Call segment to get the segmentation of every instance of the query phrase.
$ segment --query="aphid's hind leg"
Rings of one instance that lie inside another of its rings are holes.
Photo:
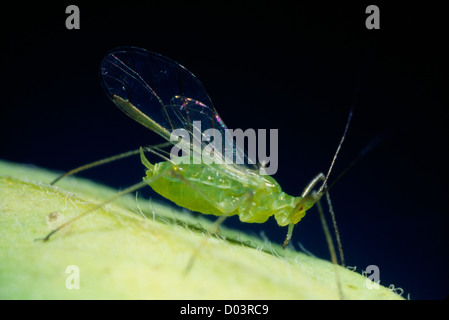
[[[186,275],[189,273],[193,266],[196,257],[199,253],[204,244],[205,244],[206,238],[205,239],[204,237],[195,250],[191,255],[188,262],[183,271],[183,274]],[[228,216],[221,216],[209,227],[207,232],[210,234],[216,233],[219,227],[224,221],[227,217]]]
[[[183,183],[189,186],[192,190],[198,191],[197,192],[204,200],[208,202],[217,209],[223,213],[207,230],[208,235],[216,233],[219,227],[230,214],[235,211],[238,207],[242,208],[249,209],[253,196],[253,192],[250,190],[241,196],[240,200],[234,207],[227,208],[221,204],[215,203],[211,201],[207,194],[205,194],[190,182],[181,175],[177,173],[177,167],[173,163],[173,169],[171,172],[172,176],[178,179],[180,183]],[[205,244],[207,238],[205,236],[192,254],[184,270],[183,274],[186,275],[189,273],[193,266],[196,257],[199,253],[201,249]]]
[[[54,185],[55,184],[60,180],[66,177],[77,173],[83,171],[99,166],[118,160],[135,155],[139,153],[139,149],[135,150],[133,150],[119,154],[113,156],[98,160],[70,170],[59,176],[50,183],[50,185]]]
[[[320,200],[318,200],[316,204],[319,212],[320,218],[325,235],[328,246],[331,256],[331,260],[334,267],[334,271],[336,280],[337,288],[340,299],[341,300],[345,299],[344,298],[341,282],[340,276],[338,270],[338,264],[336,252],[333,243],[331,235],[325,218],[323,208],[322,208]]]
[[[191,269],[193,265],[194,261],[196,257],[199,253],[201,249],[205,244],[206,238],[203,238],[202,240],[196,249],[192,254],[184,270],[184,275],[187,275]],[[251,191],[246,192],[239,202],[239,207],[243,208],[243,210],[248,210],[250,206],[253,196],[253,192]],[[211,234],[216,233],[220,225],[224,222],[227,217],[228,216],[224,215],[218,218],[208,229],[208,233]],[[220,210],[225,208],[219,208],[218,206],[216,207]]]
[[[71,224],[77,220],[93,212],[107,204],[126,194],[131,193],[145,187],[150,183],[152,178],[149,178],[144,181],[140,182],[129,187],[119,192],[113,196],[106,200],[94,206],[90,209],[86,211],[64,223],[49,233],[43,238],[34,239],[36,241],[49,241],[50,237],[63,228]]]
[[[192,267],[196,257],[199,253],[201,249],[205,244],[206,239],[204,237],[196,249],[192,254],[184,270],[184,275],[188,274]],[[253,192],[250,190],[244,194],[239,202],[238,206],[244,210],[249,210],[252,200],[253,196]],[[211,234],[216,233],[219,227],[224,221],[228,216],[224,215],[218,218],[208,229],[208,233]],[[215,204],[218,210],[223,210],[225,215],[224,208],[219,207]]]
[[[54,185],[60,180],[68,176],[73,175],[80,172],[96,167],[109,163],[129,157],[140,153],[140,149],[135,149],[137,150],[133,150],[126,152],[122,153],[102,159],[89,163],[73,169],[62,174],[52,181],[49,185]],[[152,148],[159,149],[166,146],[172,144],[166,142],[152,147]]]

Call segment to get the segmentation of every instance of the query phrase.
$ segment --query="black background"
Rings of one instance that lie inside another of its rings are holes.
[[[72,3],[46,4],[21,3],[3,8],[1,24],[1,57],[0,158],[63,171],[111,155],[161,141],[159,137],[127,117],[108,100],[100,85],[98,67],[103,56],[115,46],[133,45],[160,53],[184,65],[202,81],[222,118],[230,128],[279,128],[279,170],[275,177],[288,194],[299,195],[312,177],[328,168],[343,131],[352,101],[357,95],[357,104],[349,132],[333,173],[333,177],[343,170],[373,138],[385,137],[330,191],[340,228],[347,264],[361,270],[372,264],[379,266],[381,285],[401,287],[413,299],[440,299],[448,296],[448,203],[447,199],[448,123],[447,91],[443,92],[443,45],[446,34],[443,30],[442,9],[427,2],[422,6],[379,4],[381,30],[367,30],[365,24],[367,3],[306,6],[284,2],[203,2],[179,3],[164,1],[142,5],[105,3],[93,5],[77,2],[81,12],[81,30],[65,29],[65,8]],[[79,174],[121,189],[140,180],[144,173],[138,157]],[[298,242],[317,256],[328,259],[328,252],[316,210],[312,209],[295,229],[292,243],[298,250]],[[278,227],[274,220],[262,225],[243,224],[231,218],[230,225],[259,235],[263,234],[273,241],[282,243],[287,229]],[[149,189],[144,196],[158,198]]]

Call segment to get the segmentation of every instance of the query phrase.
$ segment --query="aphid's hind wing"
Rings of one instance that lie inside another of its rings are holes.
[[[176,62],[163,56],[143,49],[132,47],[122,47],[115,49],[108,53],[101,63],[100,74],[103,86],[107,94],[122,111],[135,120],[169,140],[169,132],[177,128],[170,122],[170,118],[167,114],[166,107],[174,96],[179,95],[189,97],[212,107],[212,103],[206,91],[200,81],[188,70]]]

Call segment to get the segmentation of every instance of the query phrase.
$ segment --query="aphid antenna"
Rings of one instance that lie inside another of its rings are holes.
[[[326,188],[325,193],[329,189],[326,185],[338,155],[345,139],[348,131],[351,120],[353,115],[354,107],[352,107],[349,113],[344,132],[340,140],[339,144],[331,162],[331,164],[326,175],[322,184],[317,193],[320,196],[322,196],[324,188]]]
[[[318,191],[318,195],[321,196],[325,193],[331,188],[327,186],[327,182],[336,160],[343,143],[346,137],[352,117],[357,104],[357,101],[364,74],[364,67],[366,63],[367,56],[366,54],[366,50],[363,48],[361,52],[362,56],[360,62],[359,71],[356,77],[354,89],[354,94],[352,100],[351,106],[346,124],[345,129],[333,158],[330,166],[323,183]],[[334,181],[330,186],[334,185]]]
[[[382,133],[381,133],[370,141],[364,148],[362,148],[356,158],[328,185],[324,187],[326,188],[322,191],[322,194],[328,193],[328,192],[346,173],[353,167],[371,150],[385,139],[386,139],[386,134]]]
[[[328,226],[325,218],[323,209],[320,200],[323,194],[326,194],[326,198],[330,214],[332,219],[334,231],[339,251],[341,266],[345,266],[343,251],[341,240],[336,221],[335,216],[328,191],[327,182],[341,148],[346,137],[353,114],[355,103],[355,96],[349,113],[344,132],[340,140],[339,144],[331,162],[331,164],[326,175],[321,173],[315,177],[302,193],[302,197],[306,196],[312,191],[312,196],[316,199],[316,203],[330,253],[332,262],[334,266],[338,294],[340,299],[344,299],[344,295],[342,289],[341,279],[337,268],[338,262],[336,252]],[[285,248],[291,237],[292,230],[294,225],[292,223],[289,227],[288,234],[283,246]],[[313,191],[313,187],[322,179],[323,183],[317,192]]]
[[[319,201],[323,194],[326,194],[326,197],[329,209],[330,214],[332,219],[334,230],[339,250],[341,265],[344,266],[344,259],[342,246],[340,237],[337,225],[335,216],[328,191],[330,188],[327,187],[327,182],[341,148],[346,137],[353,114],[354,109],[355,105],[355,96],[349,113],[344,132],[340,140],[339,144],[331,162],[331,164],[325,177],[323,173],[319,174],[310,182],[301,195],[302,199],[308,195],[312,192],[312,196],[316,199],[316,202],[319,206],[320,216],[321,214],[321,206]],[[294,226],[292,223],[289,227],[287,235],[285,240],[283,244],[283,248],[285,248],[289,242],[291,238]],[[335,252],[333,249],[333,245],[329,245],[333,262],[336,263]],[[322,185],[317,192],[313,191],[312,190],[319,181],[323,181]],[[328,242],[330,236],[327,226],[323,224],[323,228],[325,232]],[[324,224],[326,220],[321,219]]]
[[[329,194],[329,190],[361,159],[373,148],[378,144],[386,137],[382,134],[377,136],[372,140],[360,151],[358,156],[344,169],[330,185],[323,183],[325,189],[321,191],[321,193],[316,195],[318,199],[317,204],[320,206],[319,200],[323,194],[325,194],[328,207],[331,217],[333,225],[335,235],[339,251],[341,265],[344,267],[345,263],[342,245],[340,236],[336,221],[335,215]],[[328,233],[325,237],[329,238]],[[323,222],[324,216],[321,219]],[[334,163],[336,156],[334,156]],[[341,146],[341,142],[339,146]],[[346,129],[345,132],[346,135]]]

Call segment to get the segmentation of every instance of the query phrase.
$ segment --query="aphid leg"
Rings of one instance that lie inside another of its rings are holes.
[[[209,235],[217,232],[218,228],[222,224],[229,214],[235,210],[235,208],[230,210],[226,210],[226,209],[216,204],[213,204],[216,208],[223,212],[223,215],[218,218],[208,229],[207,232]],[[201,249],[205,244],[207,238],[203,238],[196,249],[192,254],[184,270],[183,275],[187,275],[191,269],[194,263],[196,257],[199,253]],[[253,191],[248,191],[240,200],[236,207],[243,207],[241,206],[249,207],[253,197]],[[209,201],[207,196],[204,198]],[[245,204],[246,201],[246,206]]]
[[[340,265],[345,268],[345,263],[342,245],[340,234],[338,229],[334,211],[333,208],[330,197],[329,192],[325,193],[329,211],[331,216],[335,235],[339,251],[340,261]]]
[[[340,234],[338,228],[335,215],[331,201],[327,186],[328,185],[324,184],[320,188],[325,187],[324,193],[325,192],[329,210],[332,219],[335,236],[338,246],[340,258],[340,262],[341,266],[345,266],[344,256],[343,251]],[[304,190],[301,197],[307,196],[319,181],[325,180],[325,176],[322,172],[314,177]],[[285,240],[283,244],[284,249],[288,244],[291,239],[292,234],[294,225],[289,225],[288,232]],[[321,199],[321,194],[317,193],[317,199]]]
[[[335,249],[333,243],[331,235],[327,224],[321,204],[320,200],[318,200],[316,204],[319,212],[320,218],[325,235],[330,253],[331,257],[331,260],[334,266],[334,269],[337,286],[338,293],[341,300],[343,300],[344,299],[341,282],[340,276],[338,270],[338,263]]]
[[[209,195],[204,193],[203,191],[198,188],[184,177],[177,172],[177,166],[173,163],[173,170],[170,171],[171,176],[179,180],[179,182],[188,185],[191,189],[196,191],[198,195],[199,195],[206,201],[220,211],[226,216],[233,212],[240,207],[247,201],[253,197],[253,192],[251,191],[246,192],[237,203],[236,203],[231,207],[217,203],[211,200]]]
[[[129,157],[135,155],[139,154],[140,150],[141,149],[136,149],[138,150],[133,150],[102,159],[95,161],[73,169],[59,176],[50,183],[50,185],[53,185],[61,179],[74,174],[99,166],[112,162]],[[168,142],[160,144],[153,146],[153,148],[161,148],[168,145],[172,144]]]
[[[170,157],[171,157],[170,153],[167,151],[162,149],[162,148],[173,144],[171,142],[167,142],[165,143],[164,143],[152,146],[148,146],[141,148],[144,152],[150,152],[158,156],[162,159],[173,164]]]
[[[199,253],[201,249],[205,244],[206,238],[205,239],[204,237],[195,250],[191,255],[187,264],[184,269],[183,274],[186,275],[189,273],[193,266],[196,257]],[[219,227],[224,221],[227,217],[228,216],[221,216],[208,228],[207,233],[210,235],[216,233]]]
[[[59,176],[50,183],[50,185],[53,185],[61,179],[66,177],[77,173],[83,171],[111,162],[128,157],[135,155],[139,153],[139,149],[135,150],[134,150],[119,154],[106,158],[78,167],[67,172]]]
[[[314,177],[304,190],[301,196],[303,198],[308,195],[318,182],[325,179],[324,173],[320,173]],[[283,250],[287,246],[291,239],[294,226],[294,224],[289,224],[288,228],[288,232],[283,244]]]
[[[219,217],[208,229],[208,234],[212,234],[216,232],[221,224],[222,224],[227,217],[226,213],[231,213],[236,209],[226,210],[225,208],[221,207],[215,204],[216,208],[223,212],[223,216]],[[205,244],[206,239],[204,237],[196,249],[192,254],[187,265],[186,266],[183,273],[186,275],[188,274],[192,267],[196,257],[199,253],[201,249]],[[250,190],[242,197],[237,206],[240,207],[249,208],[253,197],[254,193]]]
[[[284,241],[282,248],[285,249],[288,244],[289,243],[291,239],[294,226],[294,224],[292,223],[290,224],[289,224],[288,228],[288,232],[285,240]]]
[[[86,211],[64,223],[52,231],[43,238],[34,239],[36,241],[49,241],[50,237],[63,228],[71,224],[77,220],[93,212],[107,204],[126,194],[131,193],[140,189],[146,186],[150,183],[152,178],[148,178],[143,181],[129,187],[119,192],[113,196],[106,200],[94,206],[90,209]]]
[[[320,218],[323,228],[330,253],[332,262],[334,266],[337,287],[340,299],[344,299],[341,282],[337,266],[338,264],[337,256],[330,232],[325,218],[322,206],[320,201],[321,195],[314,191],[313,195],[317,198],[316,204],[319,212]],[[344,258],[340,235],[338,229],[333,208],[325,181],[319,190],[326,188],[324,192],[325,192],[330,214],[332,219],[335,234],[338,245],[341,264],[344,268]],[[301,197],[306,197],[313,189],[318,182],[323,180],[327,181],[326,180],[325,174],[321,173],[316,176],[311,181],[304,190]],[[285,240],[283,244],[283,248],[285,248],[291,239],[294,226],[294,224],[290,224],[288,228],[288,232]]]

